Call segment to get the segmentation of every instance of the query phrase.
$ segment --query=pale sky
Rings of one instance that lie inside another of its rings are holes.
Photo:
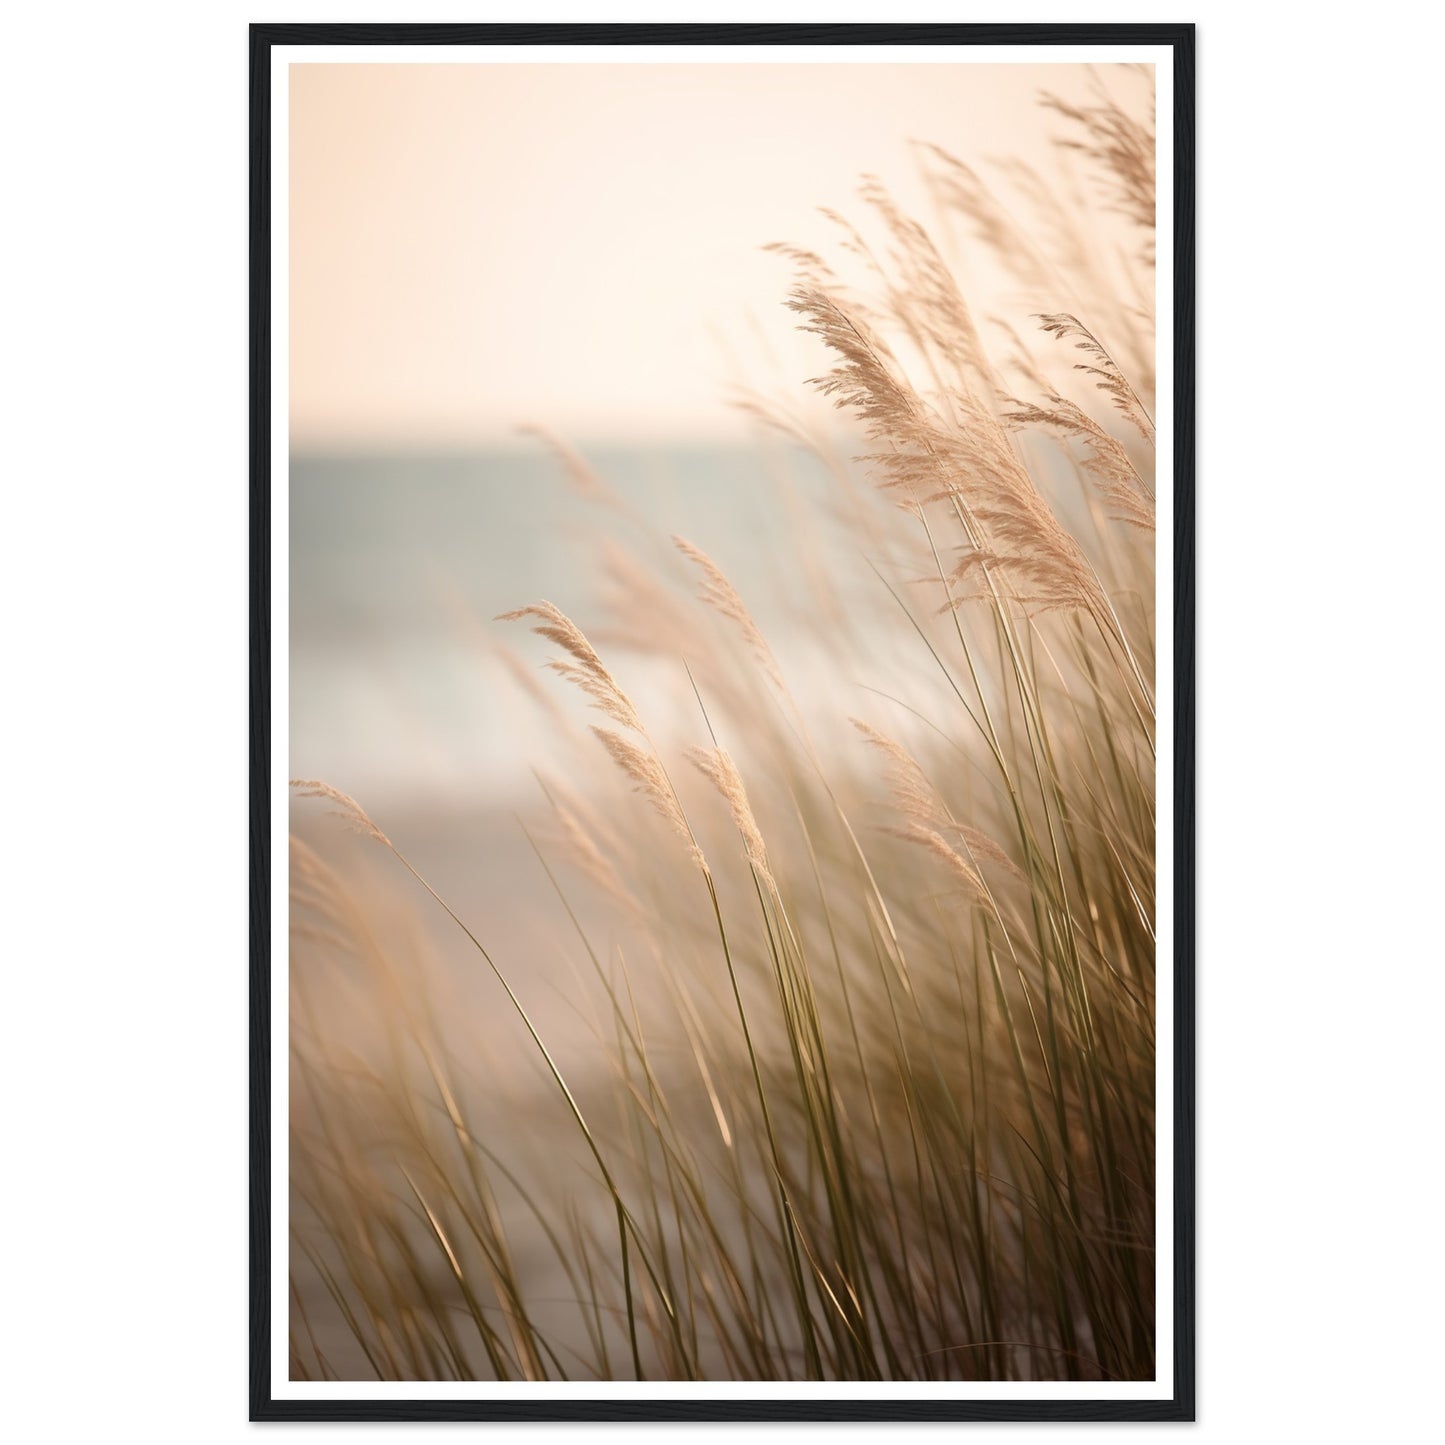
[[[1006,154],[1044,161],[1060,120],[1036,107],[1040,89],[1081,98],[1088,75],[1076,65],[395,64],[293,65],[290,91],[291,443],[307,449],[438,448],[484,444],[536,423],[577,440],[651,436],[717,437],[741,426],[726,401],[730,347],[751,368],[761,355],[748,318],[758,319],[778,351],[780,372],[792,384],[814,373],[816,358],[780,306],[791,271],[759,247],[778,239],[816,246],[837,235],[815,213],[819,205],[857,214],[856,178],[872,171],[911,209],[924,203],[908,139],[931,140],[969,160]]]

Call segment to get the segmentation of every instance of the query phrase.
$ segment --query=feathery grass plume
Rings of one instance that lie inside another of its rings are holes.
[[[882,324],[883,318],[869,299],[848,287],[831,266],[813,251],[783,243],[774,243],[762,249],[793,261],[795,281],[827,291],[845,305],[851,314],[875,328]],[[844,233],[840,249],[858,258],[886,287],[889,280],[886,269],[855,225],[844,216],[827,207],[818,207],[818,213]]]
[[[645,732],[633,705],[608,671],[580,629],[553,604],[546,600],[499,615],[498,621],[511,621],[529,617],[540,619],[540,624],[530,630],[551,641],[569,654],[573,661],[554,660],[547,665],[581,688],[605,714],[634,731]]]
[[[1026,239],[1021,235],[1017,244],[1031,246],[1051,275],[1051,281],[1035,289],[1045,293],[1060,289],[1067,294],[1091,294],[1099,288],[1096,259],[1091,253],[1092,228],[1084,223],[1084,219],[1068,202],[1068,191],[1016,157],[1000,157],[992,163],[1026,210],[1030,227]],[[975,223],[968,186],[953,187],[931,167],[926,172],[932,194],[946,212],[954,211]],[[1020,263],[1016,257],[998,250],[1002,238],[991,226],[980,226],[980,237],[990,243],[994,254],[1010,272],[1017,274]],[[954,159],[946,152],[932,146],[931,153],[946,164]]]
[[[388,848],[392,847],[390,839],[381,831],[355,799],[326,783],[318,780],[292,779],[290,785],[298,797],[323,799],[335,805],[330,812],[346,821],[353,829]]]
[[[836,284],[838,279],[832,268],[817,252],[782,241],[765,244],[761,249],[766,253],[781,256],[792,263],[800,275],[805,277],[813,284],[820,286]]]
[[[674,535],[672,540],[679,551],[698,567],[705,579],[701,597],[738,626],[747,642],[757,655],[773,682],[781,689],[783,682],[774,655],[742,599],[720,568],[699,548],[682,537]]]
[[[747,856],[767,887],[776,892],[776,884],[767,859],[766,850],[741,777],[730,755],[723,749],[692,748],[688,753],[690,760],[714,785],[727,804],[736,827],[743,840]]]
[[[877,177],[865,177],[861,190],[862,198],[880,214],[896,243],[893,260],[903,282],[889,290],[894,314],[901,323],[920,334],[937,353],[946,359],[965,388],[992,388],[992,372],[976,324],[952,273],[923,226],[901,210]]]
[[[983,525],[985,544],[964,551],[949,580],[965,584],[977,570],[1003,577],[1006,592],[1038,611],[1082,609],[1102,618],[1109,610],[1095,574],[1078,543],[1062,525],[1011,452],[989,445],[990,465],[949,475],[943,486],[926,500],[958,498]],[[986,455],[984,447],[968,448],[963,463],[974,463]],[[953,600],[941,605],[940,611],[951,610]],[[1003,463],[994,470],[994,458]]]
[[[1152,110],[1148,126],[1129,116],[1119,105],[1101,94],[1101,104],[1077,107],[1048,92],[1041,96],[1041,104],[1080,125],[1088,135],[1088,141],[1065,138],[1055,140],[1059,147],[1083,153],[1100,163],[1101,170],[1110,182],[1115,208],[1149,234],[1140,256],[1149,264],[1154,264],[1153,234],[1156,226],[1156,168]]]
[[[1052,268],[1033,242],[1020,228],[1003,204],[975,170],[937,144],[915,142],[921,151],[938,164],[924,168],[924,177],[938,204],[957,210],[973,222],[979,239],[999,257],[1022,284],[1034,292],[1042,292],[1050,286]]]
[[[890,320],[903,320],[906,328],[909,299],[905,287],[899,285],[894,270],[869,242],[857,225],[847,217],[830,208],[820,206],[818,213],[843,233],[840,249],[856,257],[875,279],[880,291],[877,298],[851,290],[825,277],[814,276],[805,271],[799,272],[794,280],[828,292],[848,314],[879,334]],[[860,191],[866,195],[869,186],[878,184],[875,177],[863,176],[860,183]]]
[[[1120,246],[1107,222],[1091,214],[1068,177],[1046,176],[1019,160],[1002,161],[1001,170],[1023,198],[1031,216],[1036,217],[1042,242],[1061,274],[1060,300],[1029,307],[1028,311],[1068,312],[1092,317],[1096,334],[1109,333],[1110,351],[1123,370],[1137,380],[1141,393],[1152,392],[1155,383],[1154,316],[1155,300],[1152,267],[1135,265],[1128,250]]]
[[[1074,369],[1095,377],[1095,385],[1108,394],[1115,405],[1147,442],[1154,442],[1154,429],[1152,420],[1126,377],[1100,342],[1075,316],[1065,313],[1037,315],[1042,330],[1059,340],[1075,338],[1075,349],[1083,351],[1091,358],[1091,362],[1075,363]]]
[[[817,335],[840,359],[840,364],[809,382],[840,409],[851,410],[872,437],[884,437],[895,427],[908,436],[918,429],[920,400],[896,373],[896,361],[884,338],[860,317],[847,313],[827,290],[800,281],[791,288],[785,305],[804,319],[798,329]]]
[[[594,726],[592,730],[614,761],[633,782],[655,810],[671,827],[687,846],[689,857],[706,872],[707,864],[691,833],[676,795],[661,763],[652,753],[609,729]]]
[[[852,725],[875,748],[882,753],[887,761],[886,774],[895,803],[899,810],[911,819],[935,826],[942,818],[937,804],[935,791],[926,778],[920,765],[902,745],[877,729],[857,718],[850,718]]]
[[[1047,396],[1047,407],[1017,401],[1004,415],[1005,422],[1018,427],[1039,427],[1065,438],[1078,438],[1086,444],[1087,454],[1082,460],[1083,469],[1094,478],[1100,494],[1113,510],[1116,519],[1152,532],[1155,528],[1155,504],[1152,492],[1120,443],[1076,404],[1055,394]]]
[[[966,890],[976,902],[991,907],[989,892],[978,870],[955,851],[947,841],[935,830],[917,822],[910,822],[901,827],[890,827],[883,830],[890,835],[922,847],[942,861],[954,877],[965,885]]]
[[[865,457],[883,473],[886,490],[900,492],[915,509],[929,502],[956,499],[984,530],[951,580],[967,581],[977,567],[1003,575],[1013,596],[1042,610],[1083,608],[1102,618],[1109,607],[1086,557],[1053,512],[1013,450],[997,417],[973,396],[955,398],[963,414],[957,426],[945,423],[896,371],[886,345],[842,310],[827,293],[795,286],[786,304],[805,319],[800,329],[816,334],[840,359],[840,364],[810,383],[861,420],[871,437],[892,442],[892,449]],[[950,598],[941,611],[955,606],[960,598]]]
[[[827,430],[799,408],[796,402],[785,407],[776,396],[765,396],[754,388],[740,386],[734,389],[734,405],[747,415],[816,454],[850,491],[853,484],[844,461]],[[889,353],[880,333],[887,315],[875,309],[870,299],[851,289],[815,251],[778,241],[762,248],[793,262],[792,288],[812,290],[830,295],[861,327],[874,333],[874,342],[886,357]],[[889,281],[884,267],[853,223],[831,208],[819,207],[817,212],[844,233],[841,249],[858,257],[886,287]]]
[[[993,838],[976,827],[950,820],[947,826],[961,840],[976,863],[981,859],[996,864],[1020,880],[1024,878],[1023,872]]]
[[[886,774],[896,807],[906,819],[927,829],[952,833],[961,839],[974,861],[984,860],[998,865],[1016,877],[1022,878],[1022,872],[999,844],[980,829],[956,821],[942,802],[917,761],[899,742],[863,721],[852,717],[852,724],[872,746],[879,750],[887,760]]]

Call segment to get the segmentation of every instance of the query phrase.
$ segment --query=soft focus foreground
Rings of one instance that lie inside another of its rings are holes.
[[[546,752],[528,803],[469,813],[473,834],[412,836],[367,797],[355,802],[327,781],[298,783],[292,858],[291,1077],[292,1375],[305,1378],[1146,1379],[1154,1376],[1154,807],[1153,132],[1102,93],[1088,107],[1059,106],[1060,174],[1003,165],[994,184],[943,150],[918,148],[935,214],[907,217],[871,179],[830,255],[779,247],[796,276],[780,319],[816,336],[830,425],[801,397],[749,391],[738,399],[777,439],[757,451],[768,485],[754,538],[667,535],[654,512],[563,440],[543,436],[586,530],[572,561],[606,580],[580,616],[524,591],[501,619],[466,623],[521,700],[496,705],[518,759]],[[973,264],[1009,275],[1007,315],[975,313],[961,279]]]

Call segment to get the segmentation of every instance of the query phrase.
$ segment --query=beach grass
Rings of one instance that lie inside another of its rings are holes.
[[[796,624],[831,671],[826,689],[796,679],[742,594],[698,540],[650,536],[645,517],[618,521],[631,554],[610,556],[618,600],[605,616],[578,619],[528,597],[494,626],[499,640],[529,627],[550,649],[543,707],[586,706],[570,777],[540,779],[546,827],[516,826],[517,847],[533,849],[569,945],[587,1043],[558,1047],[529,999],[525,961],[494,956],[482,925],[439,895],[362,805],[323,781],[297,782],[298,809],[326,805],[366,838],[386,867],[362,876],[312,841],[292,844],[291,1373],[313,1379],[1141,1380],[1155,1375],[1155,712],[1152,134],[1101,93],[1095,106],[1059,106],[1074,189],[1019,175],[1008,207],[972,168],[933,146],[918,149],[938,214],[925,226],[870,180],[858,223],[838,218],[838,255],[776,247],[795,273],[779,321],[811,332],[826,359],[810,392],[834,408],[826,429],[802,397],[742,397],[758,420],[822,457],[832,479],[825,523],[862,565],[847,587],[797,537]],[[531,1068],[527,1089],[437,1006],[395,913],[420,908],[460,932]],[[965,233],[1042,308],[1002,318],[977,314],[938,234]],[[650,717],[626,685],[639,656],[669,668],[690,713],[690,740]],[[368,1046],[348,1040],[326,981],[341,966],[368,1002]],[[611,506],[580,454],[570,454],[579,505]]]

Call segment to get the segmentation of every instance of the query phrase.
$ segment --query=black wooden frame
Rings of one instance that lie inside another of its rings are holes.
[[[1195,1027],[1194,971],[1194,26],[1190,24],[585,24],[425,25],[294,24],[250,26],[250,1419],[312,1421],[1192,1421],[1195,1418]],[[1150,45],[1171,47],[1173,57],[1174,188],[1174,1394],[1172,1400],[278,1400],[271,1395],[271,930],[270,929],[271,401],[270,53],[273,45]]]

